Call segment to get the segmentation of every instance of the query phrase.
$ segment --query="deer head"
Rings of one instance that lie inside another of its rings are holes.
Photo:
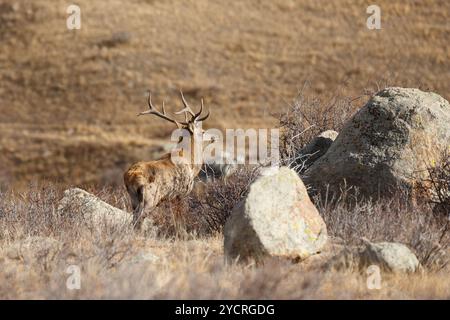
[[[152,103],[151,92],[149,92],[148,103],[149,110],[139,113],[138,116],[147,115],[154,115],[163,119],[176,125],[178,129],[183,129],[188,131],[191,137],[191,150],[195,150],[195,142],[196,138],[202,139],[204,132],[201,123],[205,120],[209,118],[210,114],[209,110],[204,116],[201,116],[203,112],[204,108],[204,103],[202,98],[199,112],[194,112],[191,108],[180,90],[181,99],[183,104],[183,109],[173,114],[178,115],[184,114],[184,121],[177,120],[175,117],[168,116],[165,109],[165,105],[164,100],[162,104],[161,111],[159,111],[154,107]],[[183,137],[180,137],[179,143],[182,141]]]
[[[188,130],[191,134],[195,133],[197,129],[201,128],[200,123],[205,120],[210,116],[209,110],[206,115],[200,118],[204,108],[203,98],[201,102],[200,110],[196,113],[191,109],[184,96],[181,90],[180,92],[182,101],[184,107],[181,111],[175,112],[176,115],[182,114],[184,113],[185,117],[185,121],[180,121],[174,118],[168,116],[165,110],[165,104],[163,100],[161,112],[159,111],[153,106],[151,92],[149,92],[148,102],[149,110],[139,113],[138,116],[146,115],[151,114],[161,118],[165,120],[175,124],[179,129],[184,129]]]

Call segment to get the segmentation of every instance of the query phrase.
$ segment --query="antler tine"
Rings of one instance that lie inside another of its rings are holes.
[[[206,120],[210,115],[210,111],[208,110],[207,114],[201,118],[200,118],[195,121],[200,122]]]
[[[152,113],[154,108],[152,104],[151,93],[151,91],[148,91],[148,97],[147,101],[149,108],[149,110],[145,111],[139,113],[138,116],[149,114],[151,114]]]
[[[192,123],[200,121],[202,121],[208,118],[210,114],[208,110],[208,114],[203,117],[199,119],[204,109],[204,101],[205,100],[201,99],[201,103],[200,110],[196,113],[190,108],[181,90],[180,91],[180,92],[184,108],[178,112],[174,113],[176,114],[180,114],[184,112],[185,114],[185,118],[186,122]],[[191,120],[188,120],[187,114],[189,113],[191,116]]]
[[[206,115],[198,119],[197,118],[197,122],[200,122],[206,120],[210,115],[210,110],[208,110]],[[199,114],[200,117],[202,111],[203,111],[204,104],[203,103],[203,98],[201,101],[201,110]]]
[[[184,113],[182,112],[188,113],[193,117],[196,115],[190,107],[186,100],[182,91],[180,89],[180,93],[183,105],[184,105],[184,108],[181,110],[175,113],[175,114],[179,114]]]
[[[192,119],[193,122],[197,122],[200,121],[198,118],[201,114],[203,111],[204,106],[204,102],[202,98],[201,100],[201,104],[199,112],[194,115]]]
[[[150,114],[155,115],[163,119],[173,123],[177,125],[178,128],[181,128],[181,124],[185,124],[179,122],[175,119],[171,118],[166,114],[164,101],[163,100],[162,107],[162,112],[159,111],[153,106],[151,97],[151,93],[152,92],[148,91],[149,94],[148,101],[149,110],[139,113],[138,116],[140,116]]]

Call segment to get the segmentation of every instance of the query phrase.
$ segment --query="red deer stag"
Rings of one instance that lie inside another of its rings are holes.
[[[149,92],[148,102],[149,110],[140,113],[138,116],[145,115],[154,115],[174,124],[180,129],[185,129],[189,133],[191,145],[191,152],[180,151],[176,160],[172,158],[172,153],[165,154],[160,159],[147,162],[139,162],[131,166],[124,174],[124,182],[131,199],[133,210],[133,223],[135,227],[139,227],[146,213],[158,206],[161,202],[178,198],[189,193],[193,188],[195,178],[201,169],[202,163],[196,163],[194,160],[195,140],[202,138],[204,132],[201,127],[201,122],[207,119],[210,115],[209,111],[205,116],[201,117],[203,110],[203,99],[201,102],[200,110],[196,113],[190,108],[181,91],[181,98],[184,108],[175,114],[185,114],[185,121],[179,121],[172,117],[169,117],[166,113],[163,102],[161,111],[159,111],[153,106],[151,98],[151,93]],[[181,137],[179,143],[185,138]]]

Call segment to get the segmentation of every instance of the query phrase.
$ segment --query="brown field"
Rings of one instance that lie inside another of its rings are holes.
[[[382,30],[371,31],[366,28],[366,9],[370,1],[341,0],[337,1],[252,0],[227,2],[216,0],[134,0],[125,2],[118,0],[77,1],[82,11],[82,29],[70,32],[66,27],[66,1],[26,0],[22,1],[0,0],[0,181],[22,187],[36,179],[56,180],[65,184],[120,183],[122,171],[133,161],[152,158],[162,150],[172,129],[160,120],[136,117],[136,113],[145,107],[145,94],[148,89],[152,90],[158,103],[165,99],[169,109],[178,108],[178,90],[182,88],[192,103],[204,97],[213,114],[207,126],[222,128],[251,127],[269,127],[275,124],[270,114],[284,110],[307,80],[310,84],[310,91],[325,100],[342,88],[348,96],[356,97],[385,83],[431,89],[449,99],[450,63],[450,4],[447,0],[405,1],[377,1],[382,10]],[[361,107],[363,100],[355,100],[355,108]]]
[[[331,246],[323,256],[309,258],[300,263],[282,259],[267,258],[263,265],[245,264],[225,264],[223,253],[223,235],[210,230],[186,233],[187,227],[196,226],[200,231],[205,224],[204,217],[214,215],[204,211],[202,215],[187,212],[188,220],[185,226],[177,231],[173,230],[170,209],[159,213],[170,218],[159,223],[161,227],[168,227],[165,234],[151,235],[135,231],[128,225],[113,229],[103,228],[99,230],[93,228],[76,209],[72,215],[62,216],[55,213],[62,191],[51,186],[37,185],[20,194],[4,194],[0,199],[0,299],[227,299],[450,299],[450,262],[449,234],[442,236],[442,227],[433,226],[428,207],[411,207],[401,202],[372,204],[361,203],[351,210],[342,204],[326,208],[318,206],[333,240],[348,244],[357,244],[359,237],[364,236],[376,241],[397,241],[407,244],[417,255],[425,270],[414,274],[397,274],[381,273],[381,290],[369,290],[366,284],[369,276],[363,271],[336,271],[326,268],[327,259],[339,252]],[[117,207],[129,210],[126,193],[116,190],[89,190]],[[65,285],[70,275],[66,272],[69,265],[77,265],[80,269],[81,282],[79,290],[69,290]],[[442,247],[446,249],[447,266],[438,259],[427,259],[433,244],[441,238]],[[59,241],[59,246],[28,246],[22,242],[36,237],[50,237]]]
[[[79,213],[65,217],[57,214],[58,202],[66,186],[82,186],[111,204],[130,212],[129,201],[122,185],[122,172],[134,161],[154,158],[167,149],[172,128],[161,120],[135,117],[146,107],[146,90],[151,89],[158,105],[164,99],[170,111],[180,108],[178,92],[181,88],[192,105],[203,99],[213,113],[206,126],[218,128],[267,128],[279,125],[279,115],[285,112],[301,90],[322,101],[321,106],[337,97],[346,97],[342,109],[334,108],[332,121],[322,121],[315,130],[323,129],[321,125],[332,123],[333,129],[339,129],[345,119],[366,101],[367,94],[387,85],[415,87],[434,91],[450,100],[450,2],[446,0],[376,1],[382,10],[382,30],[368,30],[366,8],[373,1],[351,0],[256,0],[230,1],[208,0],[77,0],[82,16],[82,30],[70,31],[66,28],[66,0],[0,0],[0,299],[90,298],[299,299],[450,299],[450,235],[444,225],[435,222],[431,207],[396,198],[389,202],[362,202],[351,208],[339,203],[329,206],[317,205],[333,241],[355,245],[363,235],[373,241],[397,241],[408,245],[423,264],[424,272],[410,275],[383,274],[382,290],[368,290],[365,273],[324,270],[325,260],[313,258],[301,263],[270,258],[262,265],[224,264],[221,228],[230,210],[245,190],[245,174],[227,183],[209,185],[185,199],[185,225],[175,227],[170,206],[159,209],[156,221],[163,234],[150,236],[134,231],[129,225],[119,230],[94,231]],[[51,252],[37,248],[17,248],[17,243],[34,237],[50,237],[59,241],[60,247]],[[82,273],[81,291],[66,289],[67,265],[80,265]],[[438,243],[444,258],[434,261],[431,254]],[[326,119],[319,110],[308,110],[319,121]],[[224,200],[218,208],[211,205],[220,195]]]

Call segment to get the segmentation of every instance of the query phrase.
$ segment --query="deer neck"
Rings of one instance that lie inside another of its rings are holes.
[[[191,153],[190,157],[191,161],[191,169],[192,169],[195,176],[197,176],[200,171],[203,164],[203,151],[202,134],[194,134],[192,135],[191,136]]]
[[[177,158],[176,164],[184,166],[188,166],[192,172],[194,176],[197,176],[201,169],[203,164],[203,145],[201,141],[201,137],[194,135],[196,134],[190,134],[190,145],[182,144],[182,148],[177,155],[178,159]]]

